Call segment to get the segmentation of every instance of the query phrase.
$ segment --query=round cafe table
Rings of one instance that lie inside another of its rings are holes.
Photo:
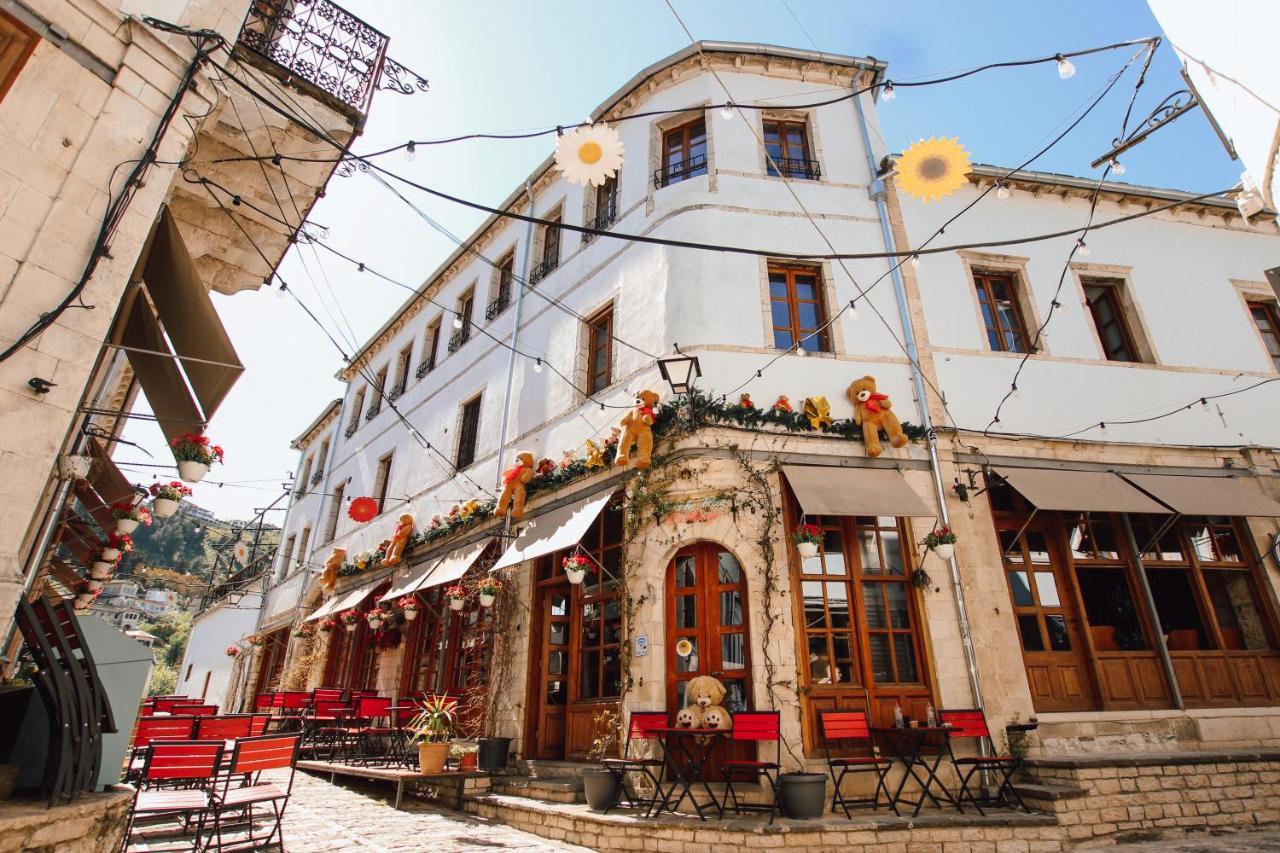
[[[705,779],[705,769],[716,744],[730,733],[727,729],[662,727],[649,730],[656,734],[662,750],[664,762],[671,770],[671,783],[664,793],[660,790],[660,797],[651,815],[659,814],[664,811],[675,812],[687,797],[700,818],[706,820],[704,810],[718,811],[719,803]],[[700,802],[694,792],[694,786],[700,786],[708,799],[704,802]],[[679,794],[672,800],[678,790]]]
[[[895,807],[902,804],[914,806],[913,817],[918,816],[927,797],[936,807],[942,807],[939,797],[954,806],[958,806],[957,801],[938,777],[937,771],[944,756],[949,754],[950,726],[932,726],[904,727],[871,727],[872,735],[885,746],[888,752],[899,758],[905,766],[906,771],[893,794],[893,803]],[[902,794],[908,779],[913,779],[921,789],[917,800],[904,800]]]

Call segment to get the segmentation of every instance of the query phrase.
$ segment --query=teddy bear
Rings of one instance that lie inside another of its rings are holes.
[[[622,433],[621,427],[611,427],[610,436],[605,441],[605,447],[616,447],[620,440]]]
[[[646,469],[650,467],[653,442],[651,429],[656,420],[655,408],[660,397],[655,391],[645,389],[636,394],[636,406],[623,417],[620,423],[624,430],[619,443],[615,464],[620,467],[632,466],[637,469]],[[630,456],[634,445],[634,457]]]
[[[685,693],[687,705],[701,707],[704,713],[710,707],[720,705],[726,694],[726,689],[718,679],[710,676],[698,676],[688,681]]]
[[[495,515],[500,517],[506,515],[509,509],[512,518],[519,520],[523,515],[526,498],[526,487],[534,475],[534,456],[531,452],[522,451],[517,454],[515,467],[509,469],[503,473],[503,488],[496,506]]]
[[[877,458],[882,452],[879,434],[882,429],[893,448],[900,448],[907,444],[908,440],[896,415],[891,411],[891,402],[888,396],[877,392],[875,378],[868,375],[854,381],[847,390],[847,395],[855,407],[854,423],[861,426],[868,456]]]
[[[732,727],[732,719],[730,714],[727,709],[719,705],[712,705],[702,709],[702,728],[727,730]]]
[[[402,562],[403,552],[414,532],[415,522],[414,516],[410,514],[402,514],[396,527],[392,538],[383,558],[383,566],[397,566]]]
[[[703,719],[702,708],[696,705],[692,705],[681,709],[675,714],[675,727],[680,728],[693,729],[702,727]]]
[[[788,396],[786,395],[780,395],[773,405],[772,410],[780,412],[791,413],[793,409]]]
[[[334,548],[331,554],[325,561],[321,581],[323,588],[329,591],[333,591],[338,575],[338,571],[345,561],[347,554],[346,548]]]
[[[754,404],[749,393],[743,393],[740,395],[739,404],[740,408],[747,409],[754,409]]]

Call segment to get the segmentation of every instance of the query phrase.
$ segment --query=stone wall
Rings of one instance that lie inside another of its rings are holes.
[[[11,802],[0,805],[0,853],[16,852],[31,853],[97,853],[119,849],[132,797],[131,791],[122,788],[105,793],[84,794],[71,804],[47,808],[44,802]]]

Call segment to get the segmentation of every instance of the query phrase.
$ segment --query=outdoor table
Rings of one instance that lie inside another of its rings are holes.
[[[873,736],[878,736],[905,765],[906,770],[893,795],[893,806],[904,804],[914,806],[913,817],[918,816],[927,796],[937,808],[942,806],[932,790],[935,786],[941,798],[958,808],[956,800],[936,774],[944,755],[949,754],[949,741],[951,726],[890,727],[872,727]],[[908,778],[914,779],[921,789],[918,800],[903,800],[902,794]],[[931,740],[936,741],[936,748],[930,753]],[[922,771],[925,777],[919,775],[917,770]]]
[[[715,745],[731,732],[723,729],[662,727],[650,729],[658,738],[663,754],[664,763],[671,767],[673,781],[662,796],[652,814],[659,814],[664,811],[675,812],[687,796],[701,820],[705,820],[704,809],[719,809],[719,803],[705,780],[705,767],[710,758]],[[694,784],[700,784],[710,802],[699,803],[693,791]],[[674,803],[670,800],[678,788],[680,792]]]
[[[399,712],[410,710],[420,710],[420,706],[416,704],[406,705],[393,705],[388,707],[389,717],[388,725],[393,731],[389,738],[387,759],[389,765],[403,763],[407,766],[412,766],[408,749],[409,737],[399,723]]]

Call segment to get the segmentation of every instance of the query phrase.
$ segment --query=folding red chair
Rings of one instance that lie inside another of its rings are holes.
[[[965,799],[972,802],[980,815],[985,815],[982,804],[1019,808],[1025,811],[1031,811],[1012,787],[1011,777],[1021,766],[1021,758],[997,753],[982,709],[953,709],[939,711],[939,724],[951,726],[947,744],[950,759],[961,781],[961,787],[956,799],[957,810],[962,812]],[[976,784],[972,791],[969,786],[975,774],[986,770],[997,775],[1000,781],[995,794],[989,797],[979,797],[980,789]],[[953,750],[955,739],[970,738],[978,741],[979,751],[989,753],[957,758]]]
[[[318,748],[327,747],[330,760],[336,758],[345,750],[352,728],[348,723],[354,712],[353,708],[340,700],[317,700],[306,720],[306,729],[313,745]]]
[[[176,703],[171,706],[171,713],[175,715],[200,716],[213,716],[218,714],[218,706],[204,703],[194,702],[196,703]]]
[[[354,733],[359,742],[359,757],[366,767],[377,751],[377,742],[380,738],[384,745],[381,755],[375,757],[386,757],[390,750],[389,741],[395,733],[391,716],[392,698],[373,696],[360,698],[354,701],[356,727]]]
[[[619,778],[622,790],[631,806],[640,805],[632,790],[626,789],[627,774],[634,772],[644,774],[654,786],[654,792],[646,807],[646,816],[652,813],[662,789],[660,778],[664,762],[656,756],[641,756],[633,754],[633,745],[639,742],[654,742],[660,737],[654,730],[669,726],[669,717],[665,711],[653,712],[637,712],[630,713],[626,741],[621,758],[606,758],[602,760],[603,767],[615,773]]]
[[[165,697],[154,697],[154,713],[173,713],[173,705],[178,704],[189,704],[199,702],[187,696],[165,696]]]
[[[124,777],[125,781],[134,781],[139,777],[143,767],[145,750],[154,741],[180,741],[191,740],[194,735],[195,718],[187,716],[160,716],[158,717],[140,717],[137,721],[131,743],[131,759]]]
[[[207,716],[196,718],[195,737],[200,740],[212,740],[217,739],[226,741],[250,736],[251,732],[253,719],[251,715]]]
[[[254,711],[269,711],[274,705],[277,694],[273,692],[264,692],[256,695],[254,706]]]
[[[126,850],[137,819],[180,819],[184,835],[190,828],[192,818],[198,818],[191,848],[195,852],[199,847],[205,819],[210,807],[210,789],[222,757],[224,746],[222,741],[164,741],[152,743],[147,747],[138,785],[127,821],[123,844]]]
[[[820,721],[828,770],[834,785],[831,807],[833,811],[839,806],[850,817],[850,808],[868,804],[877,811],[881,792],[885,795],[887,803],[897,816],[898,810],[887,787],[886,778],[893,766],[893,760],[880,756],[874,744],[866,711],[860,710],[821,711]],[[874,798],[854,799],[843,795],[841,784],[847,774],[875,773],[876,783]],[[863,755],[833,757],[831,750],[834,745],[839,751],[856,750],[868,753]]]
[[[266,734],[272,718],[270,714],[252,714],[250,727],[249,736],[254,737]]]
[[[756,742],[757,760],[726,760],[719,765],[727,783],[725,793],[718,804],[719,817],[723,817],[727,801],[732,797],[734,813],[746,811],[768,811],[770,824],[780,812],[780,802],[778,794],[778,777],[780,770],[780,711],[754,711],[735,714],[732,719],[733,725],[730,735],[731,742]],[[771,803],[767,806],[740,803],[734,785],[734,776],[747,776],[756,783],[762,775],[769,784],[773,794]],[[759,761],[760,744],[769,742],[775,743],[774,761]]]
[[[280,849],[284,850],[282,819],[291,792],[300,740],[299,734],[284,734],[240,739],[235,744],[229,764],[229,770],[220,792],[215,791],[212,802],[216,849],[222,850],[223,816],[230,811],[245,810],[249,833],[248,838],[237,838],[234,844],[256,850],[268,848],[278,832]],[[254,836],[253,806],[266,803],[271,805],[273,816],[271,832],[264,837]],[[283,788],[274,783],[261,781],[261,773],[266,770],[288,768],[290,772],[287,784]],[[241,787],[231,787],[231,779],[248,778],[250,783]]]

